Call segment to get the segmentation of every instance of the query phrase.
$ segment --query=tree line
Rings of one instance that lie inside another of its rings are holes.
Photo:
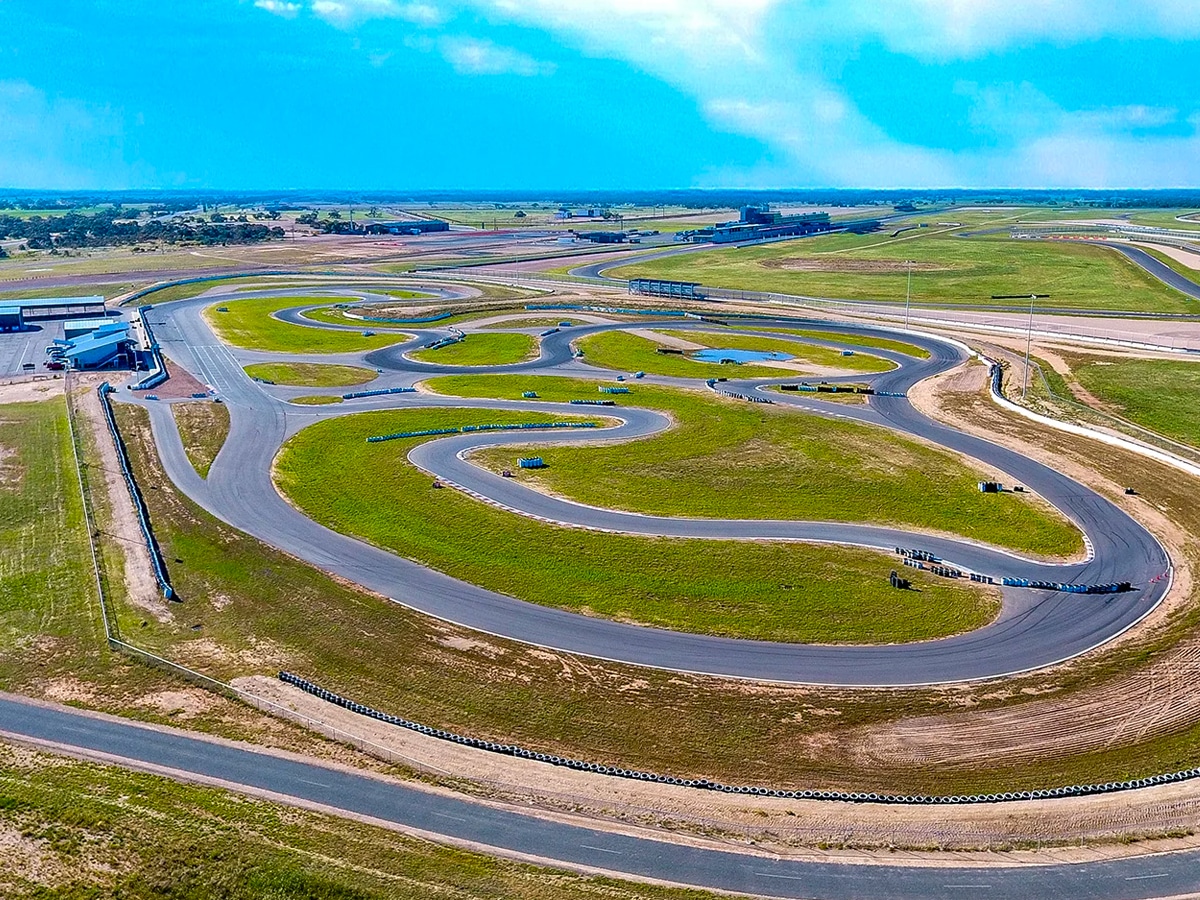
[[[143,223],[125,218],[118,209],[90,214],[70,212],[60,216],[32,216],[28,218],[0,215],[0,239],[21,239],[28,249],[47,250],[62,248],[88,248],[132,245],[150,242],[175,244],[188,242],[209,245],[254,243],[284,238],[283,228],[243,222],[224,224],[192,224],[183,222],[150,220]]]

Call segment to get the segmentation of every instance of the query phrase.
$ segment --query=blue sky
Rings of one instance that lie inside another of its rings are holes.
[[[719,187],[1193,187],[1200,184],[1200,0],[379,0],[0,0],[0,186],[40,188],[182,188],[513,189]]]

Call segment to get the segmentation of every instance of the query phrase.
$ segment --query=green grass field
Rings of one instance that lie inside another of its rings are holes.
[[[380,827],[151,775],[0,744],[0,825],[12,850],[0,880],[7,900],[80,900],[105,897],[126,900],[384,900],[401,897],[411,900],[481,897],[499,900],[703,900],[713,895],[560,872],[446,847]]]
[[[659,344],[641,336],[619,331],[598,333],[581,339],[574,344],[584,352],[583,361],[590,365],[627,373],[639,371],[664,376],[701,379],[717,377],[756,378],[787,377],[796,373],[792,370],[750,363],[735,365],[694,361],[681,354],[661,354],[656,351]],[[743,335],[729,335],[730,341],[738,339],[747,340],[757,349],[775,349],[766,345],[767,339],[748,339]],[[701,335],[692,336],[685,338],[699,344]],[[801,345],[791,345],[785,352],[792,352]],[[721,339],[719,346],[732,346]]]
[[[356,366],[305,363],[262,363],[244,366],[246,373],[251,377],[281,385],[313,387],[337,387],[361,385],[373,380],[379,375],[375,370]]]
[[[343,402],[343,398],[339,396],[325,395],[311,395],[292,398],[289,402],[304,405],[329,405]]]
[[[81,612],[85,617],[94,592],[83,509],[75,471],[64,399],[0,406],[0,544],[5,550],[0,556],[0,687],[11,690],[22,669],[22,653],[33,642],[49,645],[61,641]],[[86,623],[92,635],[103,635],[98,617]]]
[[[464,410],[410,410],[361,414],[311,426],[289,441],[277,462],[277,481],[285,495],[317,520],[341,532],[353,534],[465,580],[533,602],[682,630],[779,640],[830,642],[877,642],[925,638],[977,626],[995,614],[992,602],[944,581],[922,579],[916,592],[895,592],[885,578],[893,562],[879,553],[798,545],[668,540],[610,535],[554,527],[490,507],[454,491],[431,489],[428,477],[404,462],[406,450],[422,440],[417,438],[367,445],[368,435],[475,422],[527,422],[528,415]]]
[[[957,456],[904,438],[882,428],[810,416],[792,410],[723,398],[703,390],[685,391],[636,384],[630,397],[617,402],[669,411],[677,427],[659,436],[622,445],[586,447],[550,446],[537,449],[549,466],[543,470],[517,470],[517,476],[584,503],[658,515],[866,522],[936,530],[1026,552],[1057,557],[1082,550],[1081,534],[1063,517],[1016,494],[980,494],[977,485],[981,474],[963,464]],[[596,383],[546,376],[452,376],[427,380],[430,390],[462,396],[519,398],[524,390],[535,390],[544,401],[596,396]],[[500,448],[477,453],[477,460],[494,468],[512,468],[517,455],[528,455],[528,449]]]
[[[1200,362],[1156,359],[1122,359],[1072,355],[1069,359],[1074,375],[1087,390],[1112,407],[1117,414],[1138,425],[1190,446],[1200,448],[1200,406],[1196,403],[1200,394]]]
[[[724,331],[706,332],[663,329],[655,329],[659,333],[686,340],[711,348],[775,351],[791,356],[796,362],[863,373],[877,373],[896,369],[895,363],[877,356],[858,352],[851,356],[843,356],[839,350],[783,339],[773,339]]]
[[[905,302],[906,290],[905,259],[917,262],[912,278],[912,301],[923,304],[989,305],[998,303],[1019,306],[1020,300],[993,300],[991,296],[1035,292],[1051,295],[1052,306],[1083,309],[1176,312],[1196,311],[1196,302],[1169,288],[1114,251],[1098,246],[1066,242],[1013,241],[1001,235],[970,239],[920,230],[899,235],[836,235],[737,249],[727,248],[684,254],[615,269],[607,274],[618,278],[653,277],[700,282],[706,285],[865,301]]]
[[[273,312],[319,301],[323,298],[287,297],[283,298],[259,298],[222,301],[204,309],[205,318],[219,337],[227,343],[246,349],[299,353],[346,353],[372,350],[403,341],[406,337],[403,333],[392,332],[364,337],[361,332],[318,328],[287,323],[272,317]],[[218,312],[222,307],[228,312]]]
[[[926,360],[931,354],[925,349],[903,341],[845,332],[771,327],[770,331],[775,333],[790,334],[804,337],[849,344],[855,346],[859,346],[893,351]],[[761,327],[748,325],[744,326],[730,326],[737,330],[745,330],[762,331]]]
[[[212,464],[224,443],[230,430],[230,415],[226,404],[207,401],[171,404],[171,409],[186,453],[193,466],[202,478],[206,478]]]
[[[463,340],[435,350],[425,349],[414,351],[407,354],[414,360],[448,365],[477,366],[508,365],[537,357],[540,342],[534,337],[527,334],[499,333],[471,333]]]

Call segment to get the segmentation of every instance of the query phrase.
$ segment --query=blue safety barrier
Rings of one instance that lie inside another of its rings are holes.
[[[393,388],[368,390],[364,391],[349,392],[342,395],[342,399],[346,400],[374,396],[415,392],[417,390],[412,387],[395,387]]]
[[[406,438],[433,436],[484,431],[508,431],[533,429],[580,428],[597,428],[597,422],[533,422],[514,424],[488,424],[401,432],[366,437],[366,442],[374,443]]]
[[[530,399],[537,398],[538,394],[533,391],[524,391],[521,396],[526,399]]]
[[[630,388],[622,386],[599,386],[598,389],[600,393],[611,394],[630,394]]]
[[[545,464],[543,458],[539,456],[538,457],[520,458],[518,461],[520,469],[531,469],[544,468]]]
[[[559,332],[559,328],[551,328],[544,331],[540,332],[539,337],[546,337]]]
[[[169,376],[158,344],[154,337],[146,314],[152,308],[149,306],[141,306],[138,311],[147,340],[153,365],[150,371],[145,377],[129,386],[131,390],[137,391],[153,389],[166,381]]]
[[[109,396],[114,390],[108,382],[104,382],[98,390],[100,401],[106,422],[116,450],[118,461],[137,514],[144,541],[147,547],[156,581],[166,600],[176,600],[175,593],[171,585],[163,556],[151,526],[148,509],[135,479],[124,442],[120,436]]]

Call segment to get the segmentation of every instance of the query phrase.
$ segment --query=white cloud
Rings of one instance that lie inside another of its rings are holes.
[[[877,35],[891,50],[924,58],[944,59],[971,58],[1006,48],[1042,42],[1065,46],[1108,36],[1125,38],[1158,37],[1179,40],[1200,36],[1200,4],[1192,0],[972,0],[895,0],[885,5],[872,0],[844,0],[829,7],[828,27],[841,34]]]
[[[489,41],[466,37],[446,37],[437,44],[443,56],[459,74],[480,75],[512,74],[523,76],[552,75],[556,67],[553,63],[541,61],[514,49],[497,45]]]
[[[401,2],[397,0],[312,0],[311,10],[317,16],[339,27],[349,27],[370,19],[379,18],[399,19],[419,26],[430,27],[441,23],[445,19],[442,11],[432,4],[420,2]]]
[[[284,2],[284,0],[255,0],[255,7],[285,18],[293,18],[297,15],[301,8],[300,3],[290,2]]]

